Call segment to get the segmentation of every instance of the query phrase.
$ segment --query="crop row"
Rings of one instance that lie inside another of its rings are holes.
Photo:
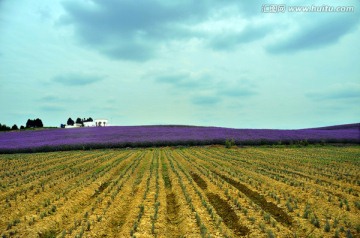
[[[164,237],[179,237],[183,236],[200,237],[238,237],[242,236],[257,237],[343,237],[355,237],[360,235],[360,226],[358,219],[360,208],[359,189],[358,185],[360,170],[359,162],[360,148],[355,147],[287,148],[231,148],[217,147],[163,148],[81,151],[33,154],[22,154],[1,155],[0,160],[1,169],[0,173],[2,186],[0,192],[0,230],[3,237],[30,237],[34,236],[47,237],[55,236],[64,237],[96,237],[100,236],[119,237],[139,237],[143,236]]]

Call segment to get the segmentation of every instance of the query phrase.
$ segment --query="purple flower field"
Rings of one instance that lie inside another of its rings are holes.
[[[224,144],[226,139],[234,139],[237,145],[251,145],[274,144],[280,143],[287,144],[296,143],[305,139],[310,143],[326,142],[327,143],[359,143],[359,123],[352,126],[343,127],[339,126],[331,129],[322,128],[295,130],[248,129],[234,129],[214,127],[174,126],[124,126],[102,127],[95,127],[68,129],[48,129],[29,131],[20,131],[0,133],[0,153],[31,152],[66,150],[77,149],[114,148],[156,146],[197,145]]]

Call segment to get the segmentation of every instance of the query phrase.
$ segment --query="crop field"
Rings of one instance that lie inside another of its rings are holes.
[[[360,123],[352,124],[310,129],[286,130],[256,129],[238,129],[215,127],[179,126],[121,126],[99,127],[87,127],[72,129],[61,129],[57,128],[53,129],[36,130],[14,131],[0,133],[0,153],[44,152],[74,150],[95,149],[124,148],[131,147],[135,148],[142,147],[177,146],[194,146],[220,144],[225,144],[226,140],[233,140],[236,145],[271,145],[316,144],[336,143],[349,144],[360,144]]]
[[[360,146],[335,147],[331,146],[313,147],[235,147],[227,149],[222,146],[208,146],[206,147],[166,147],[139,149],[110,149],[21,154],[0,154],[0,230],[2,237],[195,237],[360,237]]]

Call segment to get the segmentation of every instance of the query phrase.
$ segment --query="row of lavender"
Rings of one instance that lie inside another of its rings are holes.
[[[70,129],[54,129],[31,131],[0,133],[0,153],[31,152],[82,149],[134,147],[157,146],[224,144],[226,139],[234,139],[237,145],[243,145],[276,144],[280,142],[283,144],[295,143],[301,141],[306,140],[310,143],[317,143],[321,142],[332,143],[359,143],[359,126],[345,129],[327,130],[314,129],[292,130],[249,129],[234,129],[214,127],[171,126],[170,126],[119,126],[115,127],[101,127]]]

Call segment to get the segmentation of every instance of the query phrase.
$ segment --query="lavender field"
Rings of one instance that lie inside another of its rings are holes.
[[[234,129],[215,127],[173,126],[123,126],[82,128],[72,129],[54,129],[0,133],[0,153],[32,152],[66,150],[81,149],[110,148],[139,147],[158,146],[195,145],[224,144],[227,139],[233,139],[237,145],[289,144],[298,143],[305,140],[310,143],[359,143],[359,124],[341,126],[310,129],[292,130],[250,129]]]

